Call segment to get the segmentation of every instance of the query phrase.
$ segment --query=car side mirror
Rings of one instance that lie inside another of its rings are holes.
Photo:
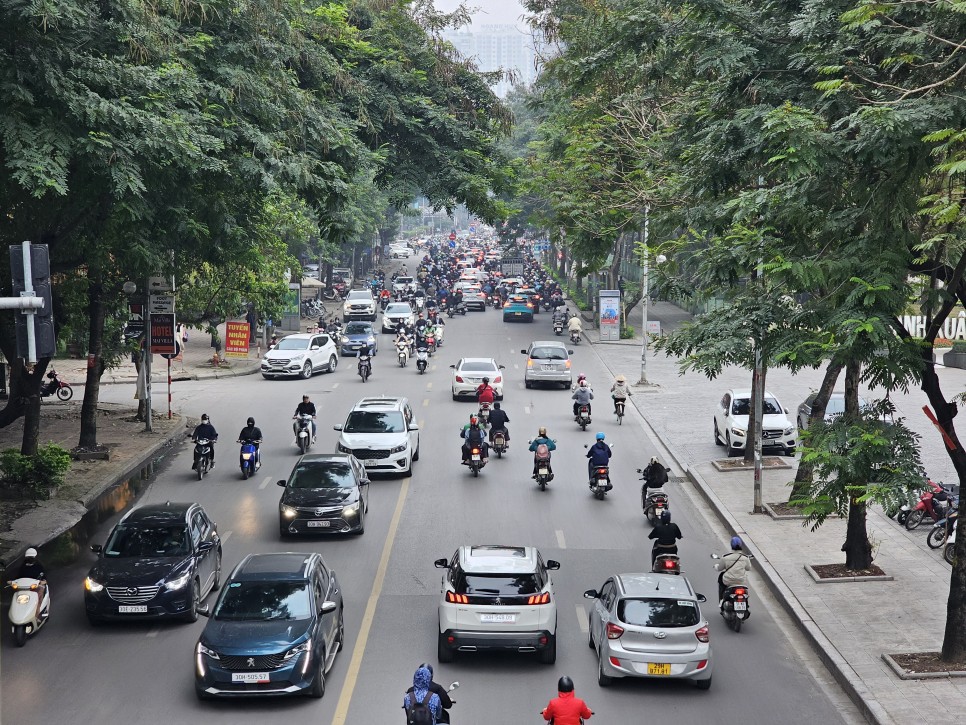
[[[503,370],[505,369],[505,365],[500,365],[497,367],[501,370]]]
[[[342,431],[343,427],[340,423],[339,425],[335,425],[333,426],[333,430],[338,431]]]
[[[320,613],[325,614],[332,613],[338,609],[338,605],[335,601],[327,600],[322,603],[320,609]]]
[[[286,485],[286,480],[282,479],[281,479],[276,482],[276,486],[277,485],[281,487],[285,487]]]
[[[594,589],[590,589],[583,592],[583,597],[587,599],[596,599],[600,596],[598,591]]]
[[[547,560],[546,565],[547,570],[560,570],[560,563],[555,560]]]
[[[521,349],[520,353],[521,352],[523,354],[527,354],[527,351],[525,349]]]
[[[103,549],[102,545],[98,544],[90,545],[90,549],[93,553],[100,554],[102,553]]]
[[[196,610],[198,614],[207,618],[210,617],[211,612],[208,604],[199,604]]]
[[[574,354],[574,350],[572,349],[568,349],[568,354],[572,355]]]
[[[310,347],[310,351],[316,351],[320,349],[320,346],[316,345],[314,345]]]
[[[198,553],[205,553],[215,548],[216,543],[212,541],[201,542],[198,546]]]
[[[448,563],[445,558],[441,558],[434,561],[434,566],[437,568],[448,568]]]
[[[698,601],[699,602],[704,603],[708,601],[705,595],[699,593],[695,595]]]
[[[359,483],[360,486],[367,486],[371,483],[369,479],[362,479]]]
[[[453,369],[457,368],[456,367],[455,364],[453,365],[448,366]]]
[[[419,426],[415,424],[411,424],[410,426],[409,424],[408,430],[411,432],[419,431]]]

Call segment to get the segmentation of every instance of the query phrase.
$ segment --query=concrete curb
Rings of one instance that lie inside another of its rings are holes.
[[[853,702],[866,720],[874,725],[895,725],[895,722],[869,690],[864,682],[808,613],[778,572],[772,565],[699,473],[686,463],[670,442],[650,424],[645,413],[632,396],[634,404],[648,428],[664,447],[714,511],[723,525],[734,535],[740,536],[754,557],[753,565],[766,582],[776,598],[791,616],[839,685]],[[596,353],[602,364],[613,374],[614,372],[600,354]]]
[[[232,369],[204,371],[199,373],[173,373],[171,378],[173,382],[205,380],[251,375],[260,372],[260,362],[249,367],[236,370]],[[106,375],[101,378],[101,385],[124,384],[136,384],[136,378],[118,378]],[[156,379],[152,376],[152,386],[158,384],[166,384],[166,377]],[[72,383],[72,387],[83,388],[86,384],[86,380],[76,384]]]

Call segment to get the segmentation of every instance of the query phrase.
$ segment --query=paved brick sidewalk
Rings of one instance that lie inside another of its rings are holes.
[[[950,567],[924,543],[928,525],[910,533],[876,510],[870,512],[868,529],[878,547],[875,562],[896,579],[890,582],[817,584],[804,569],[805,564],[844,563],[841,547],[845,537],[845,521],[831,520],[814,533],[797,521],[777,521],[767,516],[749,514],[753,504],[752,473],[718,473],[709,462],[724,456],[712,439],[712,409],[728,387],[750,387],[750,372],[729,368],[714,382],[692,373],[680,377],[676,362],[649,350],[648,377],[654,388],[632,388],[632,399],[649,425],[729,529],[741,535],[757,554],[758,571],[801,626],[837,679],[870,721],[881,723],[924,723],[939,720],[957,722],[966,710],[966,679],[899,680],[880,658],[883,653],[939,649],[943,633]],[[922,435],[923,458],[932,477],[957,480],[937,435],[920,410],[925,397],[916,390],[893,400],[909,425]],[[641,340],[599,344],[595,329],[587,332],[595,350],[613,374],[624,373],[631,382],[639,378]],[[821,370],[793,376],[782,370],[768,371],[767,388],[794,414],[799,402],[820,383]],[[794,469],[764,473],[764,502],[783,502],[789,497],[787,483],[794,478]],[[941,368],[939,372],[945,390],[956,392],[966,387],[966,371]],[[688,316],[672,309],[667,322],[675,326]],[[651,307],[651,319],[660,319],[663,306]]]

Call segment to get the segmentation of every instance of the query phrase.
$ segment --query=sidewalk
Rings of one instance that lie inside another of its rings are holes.
[[[813,533],[798,520],[779,520],[749,513],[753,505],[752,472],[719,473],[709,462],[725,456],[712,442],[712,409],[727,388],[750,387],[750,372],[730,368],[713,382],[694,372],[680,377],[676,362],[649,350],[647,371],[651,387],[632,386],[632,400],[650,427],[729,530],[743,537],[756,557],[756,569],[800,627],[837,680],[871,723],[960,722],[966,709],[966,678],[900,680],[881,658],[884,653],[939,650],[944,629],[950,567],[925,544],[928,524],[910,533],[876,509],[869,511],[868,531],[878,549],[874,561],[895,581],[816,583],[803,568],[808,564],[844,563],[845,520],[832,519]],[[932,477],[957,480],[937,435],[920,410],[925,398],[918,390],[894,400],[908,425],[922,434],[923,458]],[[598,343],[596,329],[585,333],[601,359],[613,374],[624,373],[632,381],[639,377],[642,338],[614,343]],[[767,386],[793,412],[808,393],[820,384],[821,370],[793,376],[782,370],[769,370]],[[795,468],[763,473],[763,502],[786,502]],[[649,319],[661,319],[665,330],[674,328],[690,316],[665,302],[650,306]],[[966,371],[941,368],[939,372],[945,391],[961,390],[966,384]],[[635,326],[640,331],[640,311]]]

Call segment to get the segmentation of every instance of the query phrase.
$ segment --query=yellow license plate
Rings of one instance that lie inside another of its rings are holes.
[[[648,675],[667,676],[671,674],[671,665],[669,664],[648,663]]]

